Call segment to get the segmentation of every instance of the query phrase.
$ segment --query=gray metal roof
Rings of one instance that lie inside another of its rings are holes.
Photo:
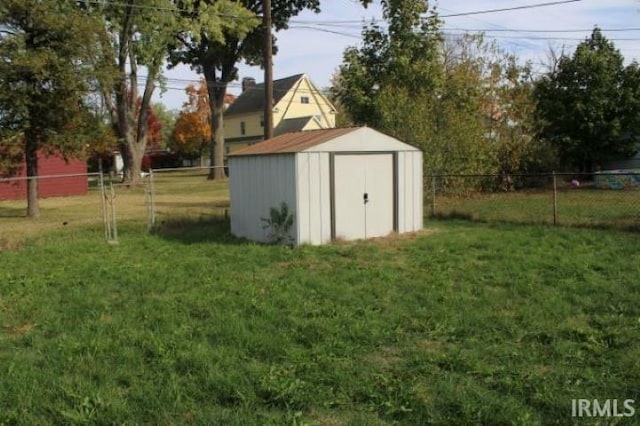
[[[304,116],[306,117],[301,117],[282,120],[274,130],[275,137],[276,136],[286,133],[297,132],[302,131],[307,124],[314,119],[313,116]]]
[[[264,83],[261,83],[249,88],[240,94],[236,100],[229,107],[224,113],[225,117],[264,110]],[[305,74],[298,74],[288,77],[273,81],[273,91],[274,105],[278,103],[293,87]]]

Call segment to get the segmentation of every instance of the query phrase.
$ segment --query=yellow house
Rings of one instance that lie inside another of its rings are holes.
[[[273,81],[273,94],[274,102],[273,115],[274,135],[297,131],[335,128],[335,108],[327,98],[310,80],[306,74],[300,74]],[[255,84],[255,80],[246,78],[242,82],[243,91],[224,113],[225,148],[227,153],[234,151],[263,140],[264,128],[264,84]]]

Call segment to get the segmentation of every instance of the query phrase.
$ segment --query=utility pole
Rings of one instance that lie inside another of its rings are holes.
[[[264,81],[265,93],[264,116],[264,140],[269,139],[273,137],[273,81],[272,58],[272,42],[271,27],[272,23],[271,14],[271,0],[263,0],[263,17],[264,37],[263,53],[264,61]]]

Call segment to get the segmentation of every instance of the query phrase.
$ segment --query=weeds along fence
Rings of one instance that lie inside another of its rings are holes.
[[[218,220],[227,218],[229,206],[228,181],[207,180],[211,168],[207,167],[195,168],[163,169],[153,170],[143,174],[138,185],[124,184],[118,176],[98,173],[46,176],[38,176],[41,216],[39,220],[30,224],[29,228],[47,229],[58,226],[93,225],[103,227],[105,240],[116,243],[123,227],[141,227],[152,228],[174,222]],[[10,232],[13,225],[17,233],[26,212],[26,199],[27,177],[0,179],[0,217],[8,226],[0,226],[0,239],[5,238],[2,231]]]
[[[592,174],[560,173],[517,175],[492,175],[446,174],[425,177],[425,209],[433,219],[458,218],[476,221],[490,222],[541,223],[555,225],[614,228],[640,230],[640,172],[599,172]]]

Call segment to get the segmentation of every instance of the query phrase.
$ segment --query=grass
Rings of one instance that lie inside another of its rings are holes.
[[[442,218],[458,217],[476,221],[493,222],[540,223],[553,224],[554,218],[553,191],[549,190],[541,191],[504,192],[475,195],[467,197],[436,197],[436,216]],[[640,230],[640,190],[564,189],[557,192],[557,223],[566,226],[599,227]]]
[[[91,226],[99,228],[103,225],[102,196],[96,184],[92,181],[88,195],[40,199],[41,217],[37,220],[25,220],[26,201],[0,201],[0,250],[17,248],[27,240],[38,239],[44,233],[54,230]],[[210,181],[206,179],[207,170],[190,170],[173,172],[157,172],[154,176],[154,203],[158,222],[186,219],[200,220],[224,215],[229,206],[228,182]],[[148,227],[148,200],[146,192],[150,187],[146,179],[139,187],[131,187],[114,182],[114,199],[118,224],[136,224],[141,231]]]
[[[0,252],[0,423],[34,424],[318,424],[571,424],[571,398],[640,400],[640,247],[637,234],[614,231],[456,222],[431,222],[427,232],[415,236],[296,249],[252,244],[231,237],[224,223],[204,218],[168,220],[153,234],[145,233],[139,224],[124,222],[119,246],[101,244],[99,226],[67,226],[46,233],[15,250]],[[620,424],[630,419],[611,419]]]

